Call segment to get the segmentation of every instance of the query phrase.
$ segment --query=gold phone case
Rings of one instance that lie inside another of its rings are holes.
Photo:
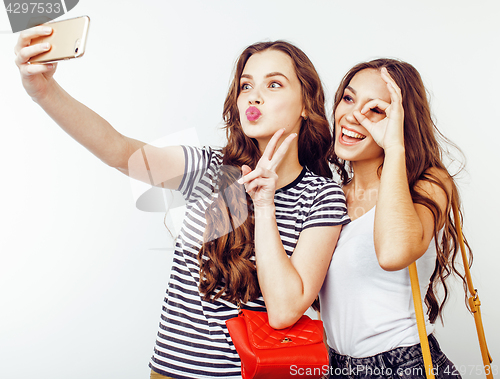
[[[40,54],[31,58],[29,63],[47,63],[81,57],[85,53],[85,49],[90,19],[87,15],[75,18],[44,24],[53,28],[53,33],[49,36],[45,36],[36,38],[31,41],[31,45],[47,42],[51,43],[51,50]]]

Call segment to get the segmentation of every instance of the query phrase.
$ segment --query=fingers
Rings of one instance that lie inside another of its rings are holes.
[[[278,175],[272,171],[259,167],[252,171],[249,169],[251,168],[245,165],[242,168],[242,172],[244,176],[238,180],[238,183],[243,184],[245,188],[245,190],[253,199],[257,191],[264,188],[274,192],[278,178]]]
[[[354,116],[360,125],[361,125],[371,134],[373,134],[372,131],[374,127],[374,123],[370,120],[361,112],[357,110],[356,109],[353,113]]]
[[[296,132],[291,134],[285,139],[276,151],[276,147],[280,139],[284,133],[286,129],[280,129],[274,134],[268,143],[266,147],[262,156],[257,165],[274,171],[277,167],[285,155],[290,145],[293,140],[297,136]]]
[[[274,154],[271,160],[269,168],[270,170],[275,171],[277,167],[282,160],[286,154],[290,145],[293,140],[297,135],[296,133],[292,133],[285,139],[278,149]]]
[[[241,167],[242,171],[242,175],[244,176],[251,172],[252,171],[251,169],[248,165],[244,165]]]
[[[34,38],[46,36],[50,35],[52,32],[52,28],[47,26],[38,26],[21,32],[16,45],[14,51],[16,55],[15,62],[18,67],[21,68],[21,66],[27,63],[32,57],[44,52],[50,50],[51,46],[48,42],[31,45],[31,43]],[[36,69],[37,73],[39,73],[40,69]],[[40,72],[46,72],[47,69],[43,70]],[[31,70],[26,71],[30,72]]]
[[[262,157],[265,158],[270,161],[272,158],[278,142],[281,137],[285,131],[284,127],[283,129],[278,130],[273,136],[268,143]]]
[[[257,178],[246,184],[245,185],[245,189],[248,194],[253,198],[258,189],[263,188],[271,188],[275,187],[275,180],[271,178]]]
[[[289,134],[281,144],[277,150],[276,147],[279,140],[285,131],[285,129],[279,129],[270,140],[264,152],[255,169],[251,170],[250,166],[244,165],[241,168],[242,172],[242,176],[238,181],[239,184],[244,184],[247,193],[249,193],[252,198],[256,191],[261,188],[272,189],[274,191],[278,178],[276,172],[276,168],[285,156],[292,141],[297,137],[296,133]]]
[[[243,170],[244,165],[242,168],[243,173],[244,173],[242,177],[238,180],[238,183],[243,184],[247,184],[254,180],[258,178],[272,178],[277,179],[277,174],[271,170],[260,167],[257,167],[255,170],[248,172],[245,174]]]
[[[22,49],[17,53],[15,61],[17,66],[21,66],[22,64],[26,64],[32,57],[42,53],[50,50],[51,46],[49,43],[44,43],[40,44],[37,44],[32,46],[28,46]]]
[[[56,62],[51,64],[25,64],[20,66],[19,69],[22,75],[27,76],[31,76],[33,75],[49,73],[49,72],[54,71],[57,66]]]
[[[360,112],[364,115],[369,111],[371,110],[375,110],[377,108],[387,113],[387,109],[388,109],[390,105],[391,104],[383,100],[377,98],[368,102],[365,104]]]
[[[30,45],[32,40],[33,39],[38,37],[47,36],[52,34],[52,27],[48,26],[41,25],[36,27],[25,30],[21,32],[16,45],[14,51],[16,55],[20,52],[20,50]]]
[[[391,95],[391,103],[394,102],[402,102],[402,97],[401,90],[397,84],[394,80],[390,75],[385,67],[384,66],[381,70],[381,76],[383,80],[387,83],[387,86]]]

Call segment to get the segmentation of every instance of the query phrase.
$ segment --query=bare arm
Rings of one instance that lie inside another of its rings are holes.
[[[308,228],[301,232],[293,253],[290,259],[283,246],[276,222],[275,213],[274,196],[276,187],[277,175],[275,171],[294,137],[293,135],[288,136],[274,154],[277,143],[284,130],[277,132],[269,142],[263,155],[257,166],[253,171],[247,166],[242,167],[244,176],[238,181],[245,184],[246,190],[252,198],[255,212],[255,249],[257,272],[259,283],[266,305],[271,326],[278,329],[288,327],[297,321],[311,305],[318,294],[324,280],[335,247],[341,230],[341,226],[329,226]]]
[[[317,296],[320,290],[327,273],[331,258],[341,230],[341,226],[330,226],[309,228],[301,232],[298,242],[290,259],[285,251],[278,231],[273,209],[265,210],[261,209],[255,212],[255,250],[259,283],[266,303],[270,325],[278,329],[288,327],[297,321],[311,305]]]
[[[385,80],[391,96],[391,104],[378,99],[373,100],[366,104],[360,112],[355,112],[355,116],[358,120],[370,133],[375,140],[384,150],[385,154],[375,215],[374,240],[377,257],[380,265],[383,269],[391,271],[403,269],[422,256],[427,249],[434,235],[434,216],[428,208],[419,204],[414,204],[410,192],[406,171],[406,166],[403,127],[404,129],[404,111],[402,105],[402,97],[400,89],[384,68],[381,76]],[[436,201],[443,213],[447,205],[447,195],[438,185],[424,181],[419,181],[416,189]],[[385,110],[387,117],[377,123],[373,123],[364,116],[367,111],[377,106]],[[450,184],[449,179],[435,169],[432,174],[439,176],[446,186]]]
[[[28,64],[30,58],[51,48],[42,44],[30,46],[32,38],[49,34],[50,28],[46,33],[43,25],[22,32],[15,47],[16,57],[15,62],[19,69],[23,85],[29,96],[67,133],[105,163],[134,178],[156,185],[164,184],[168,188],[177,189],[184,171],[184,159],[182,148],[178,147],[156,148],[134,139],[124,136],[114,129],[107,121],[87,107],[69,95],[53,78],[57,64]],[[151,166],[159,168],[153,173],[154,183],[151,183]],[[162,162],[168,164],[158,164]]]
[[[431,211],[423,205],[414,203],[410,193],[406,175],[404,149],[395,149],[386,152],[375,216],[374,238],[377,257],[380,265],[383,269],[391,271],[403,269],[419,258],[426,252],[433,237],[435,228],[434,217]],[[417,185],[419,191],[436,201],[442,212],[446,209],[448,199],[445,192],[437,185],[429,182],[421,181]]]

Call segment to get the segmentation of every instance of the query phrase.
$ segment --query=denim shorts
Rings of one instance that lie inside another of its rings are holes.
[[[330,348],[330,361],[329,374],[328,378],[335,379],[390,379],[388,378],[422,379],[426,378],[424,364],[420,344],[398,348],[369,357],[363,358],[353,358],[349,356],[339,354]],[[453,364],[445,355],[441,350],[435,337],[432,334],[428,336],[433,366],[433,372],[436,379],[459,379],[461,377]]]

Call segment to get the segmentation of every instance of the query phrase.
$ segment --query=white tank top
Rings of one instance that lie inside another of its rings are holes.
[[[409,273],[407,268],[397,271],[385,271],[380,267],[376,256],[373,238],[375,207],[362,216],[343,227],[324,283],[320,292],[321,316],[324,323],[328,345],[340,354],[358,358],[372,356],[402,346],[409,346],[419,343],[419,339],[412,297]],[[427,291],[429,280],[435,267],[436,251],[433,238],[427,251],[417,262],[417,267],[422,298],[424,298]],[[430,323],[426,314],[427,308],[423,303],[427,334],[434,332],[434,325]]]

